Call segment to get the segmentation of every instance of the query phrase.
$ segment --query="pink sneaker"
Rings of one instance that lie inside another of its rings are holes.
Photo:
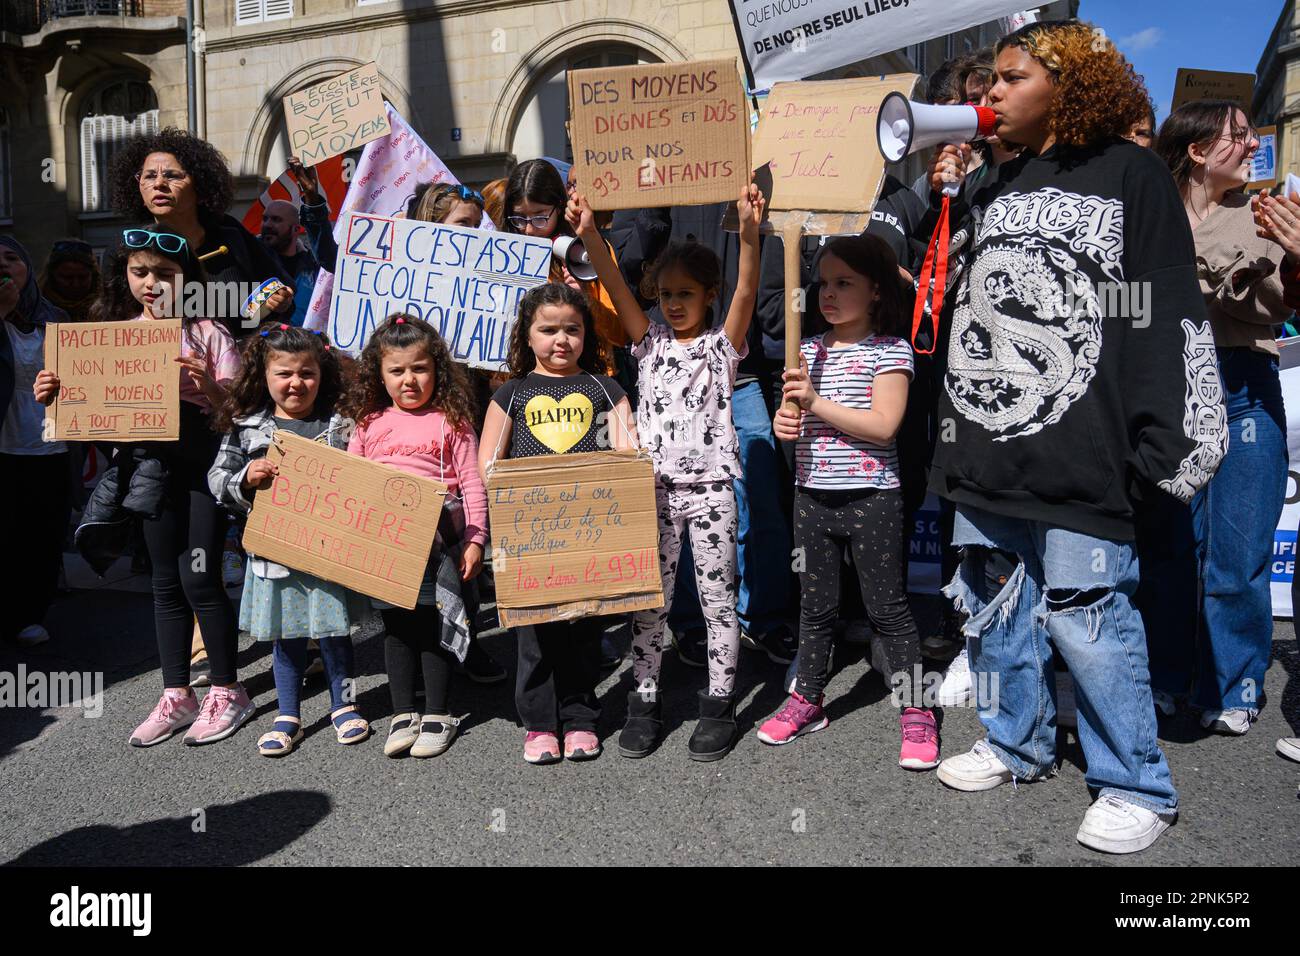
[[[204,698],[200,708],[198,718],[185,736],[184,743],[193,746],[219,741],[231,735],[254,715],[255,707],[241,684],[232,688],[212,687]]]
[[[914,708],[905,708],[900,718],[902,740],[899,763],[900,767],[915,770],[925,770],[934,768],[939,762],[939,739],[936,723],[931,711]]]
[[[783,745],[806,733],[812,733],[828,727],[829,721],[821,707],[822,697],[815,702],[810,702],[796,692],[792,692],[786,703],[780,711],[763,723],[757,733],[758,738],[765,743],[773,745]]]
[[[160,700],[147,719],[134,730],[129,741],[132,746],[147,747],[163,742],[194,722],[199,712],[199,702],[193,693],[186,688],[165,690]]]
[[[531,732],[526,732],[524,752],[524,760],[531,764],[549,764],[562,760],[558,737],[554,734],[547,732]]]
[[[602,753],[602,748],[596,735],[592,731],[567,731],[564,736],[564,758],[571,760],[578,761],[595,759]]]

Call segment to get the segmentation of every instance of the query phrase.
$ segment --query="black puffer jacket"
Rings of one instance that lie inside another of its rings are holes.
[[[166,463],[143,446],[123,446],[92,492],[74,536],[75,546],[96,574],[101,576],[125,552],[129,542],[132,522],[138,518],[157,518],[161,511],[167,479]]]

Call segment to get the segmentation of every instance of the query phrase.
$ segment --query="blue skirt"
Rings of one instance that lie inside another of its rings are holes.
[[[318,638],[348,635],[358,629],[364,620],[374,613],[369,599],[340,585],[322,580],[312,575],[291,570],[285,578],[260,578],[253,573],[250,562],[246,575],[240,607],[239,627],[260,641],[273,641],[279,638],[291,639]]]

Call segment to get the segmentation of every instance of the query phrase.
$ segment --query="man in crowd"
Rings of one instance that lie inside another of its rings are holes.
[[[294,326],[302,326],[320,266],[310,250],[299,241],[300,226],[298,209],[292,202],[276,200],[270,203],[264,212],[260,236],[262,243],[279,261],[284,271],[294,279],[294,310],[291,321]]]

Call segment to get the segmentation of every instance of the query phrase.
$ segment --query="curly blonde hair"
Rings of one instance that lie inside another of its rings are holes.
[[[996,49],[998,54],[1010,47],[1021,48],[1050,72],[1056,89],[1048,119],[1048,127],[1060,144],[1076,147],[1089,146],[1109,137],[1123,137],[1134,125],[1148,116],[1150,100],[1142,79],[1101,29],[1080,20],[1060,20],[1029,24],[999,40]]]

